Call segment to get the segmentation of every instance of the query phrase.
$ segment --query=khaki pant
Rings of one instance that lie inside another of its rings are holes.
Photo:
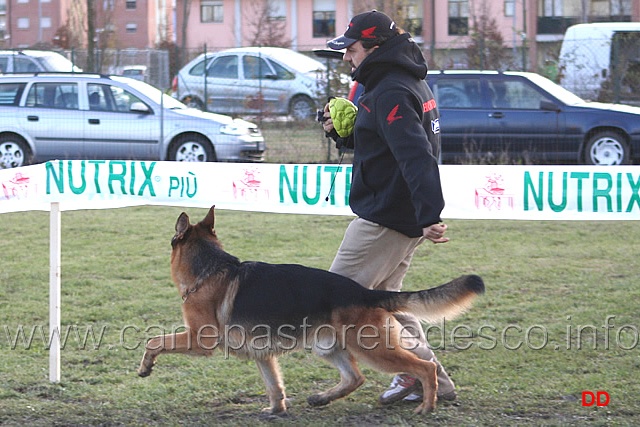
[[[372,289],[394,291],[400,291],[402,287],[402,282],[410,265],[414,253],[417,247],[425,241],[424,237],[411,238],[399,232],[360,218],[356,218],[348,226],[339,249],[329,271],[351,278],[363,286]],[[445,394],[454,390],[455,386],[436,358],[432,350],[428,347],[423,330],[417,318],[409,313],[395,314],[396,319],[415,336],[417,330],[419,335],[416,341],[407,346],[412,351],[422,359],[433,361],[437,364],[439,369],[438,380],[439,387],[438,394]],[[406,338],[403,343],[410,343]]]

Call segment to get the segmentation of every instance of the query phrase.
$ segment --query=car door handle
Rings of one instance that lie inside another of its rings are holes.
[[[39,121],[39,116],[32,115],[28,115],[30,116],[27,116],[27,120],[30,121]]]
[[[504,117],[504,113],[500,112],[495,112],[493,113],[489,113],[488,117],[489,116],[491,118],[502,118]]]
[[[88,119],[89,124],[100,124],[100,120],[98,119]]]

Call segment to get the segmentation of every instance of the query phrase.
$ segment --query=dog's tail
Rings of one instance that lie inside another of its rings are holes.
[[[437,323],[444,318],[451,319],[469,309],[474,299],[479,295],[484,293],[485,288],[482,278],[476,275],[464,275],[440,286],[426,290],[414,292],[401,292],[395,293],[381,305],[390,312],[407,312],[413,314],[421,320],[432,323]]]

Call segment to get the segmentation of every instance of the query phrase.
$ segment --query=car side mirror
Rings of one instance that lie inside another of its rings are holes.
[[[544,100],[543,99],[540,103],[540,109],[546,111],[550,111],[559,112],[560,108],[554,103],[550,101]]]
[[[150,113],[150,111],[147,105],[141,102],[135,102],[131,104],[130,109],[131,112],[145,113]]]
[[[266,79],[271,80],[278,80],[278,76],[275,74],[267,74],[263,77]]]

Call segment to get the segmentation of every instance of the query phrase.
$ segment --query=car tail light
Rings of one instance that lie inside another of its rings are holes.
[[[171,87],[172,92],[177,92],[178,88],[178,77],[177,75],[173,77],[172,84],[172,89]]]

